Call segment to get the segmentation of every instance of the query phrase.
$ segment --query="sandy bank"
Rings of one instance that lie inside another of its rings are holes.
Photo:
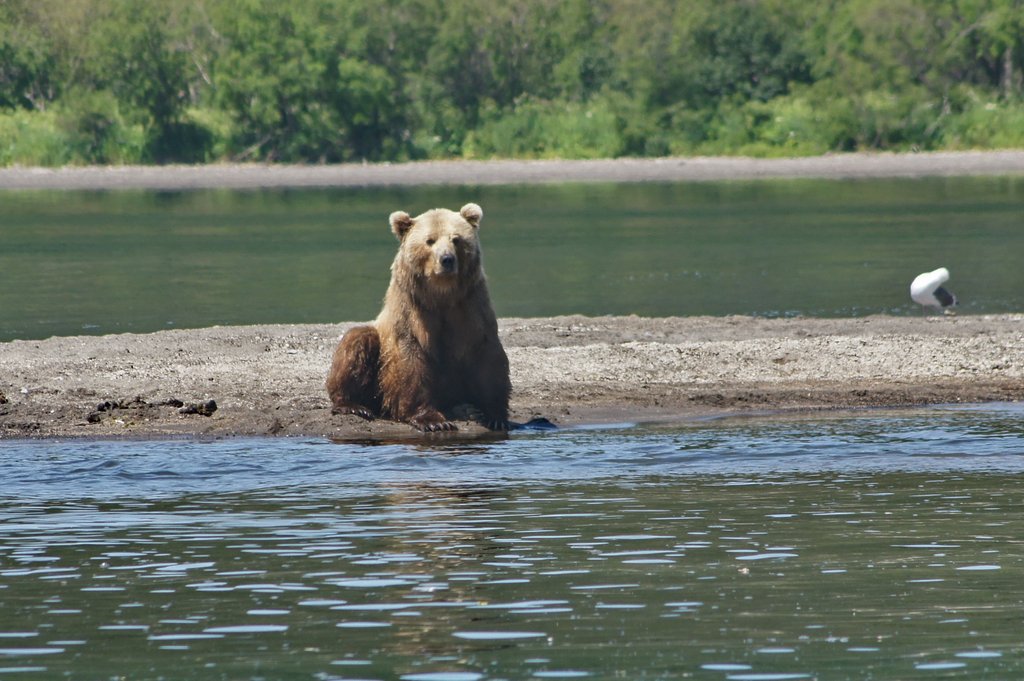
[[[572,317],[501,320],[501,334],[512,364],[513,418],[519,422],[541,415],[561,425],[618,420],[688,419],[710,414],[1022,399],[1024,395],[1024,315],[831,319]],[[363,439],[415,436],[408,426],[331,415],[322,382],[337,338],[350,324],[328,325],[226,327],[93,337],[68,337],[0,343],[0,437],[126,437],[264,435],[300,435]],[[180,413],[210,400],[218,405],[212,415]],[[479,427],[463,422],[460,436],[479,434]]]
[[[840,154],[802,158],[760,159],[736,157],[694,157],[690,158],[518,161],[431,161],[397,164],[304,165],[218,164],[199,166],[133,166],[46,168],[0,168],[0,189],[131,189],[176,190],[211,188],[237,189],[433,185],[483,185],[573,182],[655,182],[741,180],[768,178],[818,178],[835,179],[1024,174],[1024,151],[999,151],[991,152],[943,152],[908,154]]]

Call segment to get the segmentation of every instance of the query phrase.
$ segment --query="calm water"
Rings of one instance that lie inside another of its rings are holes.
[[[456,208],[473,199],[484,207],[483,236],[495,307],[500,316],[543,316],[567,313],[669,315],[730,314],[838,316],[915,313],[906,290],[915,274],[942,265],[953,271],[952,285],[966,313],[1018,311],[1024,307],[1024,178],[944,179],[864,181],[783,181],[650,185],[594,185],[166,193],[0,192],[0,340],[231,324],[370,320],[379,309],[396,243],[387,226],[388,213],[401,208],[414,214],[435,206]]]
[[[516,434],[501,440],[424,439],[374,444],[307,439],[123,442],[0,442],[0,678],[508,680],[530,678],[780,680],[821,678],[1017,678],[1024,675],[1024,490],[1024,406],[1007,404],[796,419],[747,418],[658,426],[636,424]],[[908,281],[921,270],[947,265],[966,313],[1016,311],[1024,307],[1024,179],[989,178],[867,182],[785,182],[253,192],[0,193],[0,340],[243,323],[358,321],[376,315],[396,244],[385,223],[389,212],[481,202],[487,267],[499,316],[532,316],[569,313],[667,315],[730,314],[839,316],[916,313],[907,300]]]
[[[783,420],[748,418],[670,426],[635,425],[516,434],[506,440],[473,442],[439,439],[375,446],[314,440],[231,440],[208,442],[0,442],[0,678],[393,679],[432,681],[544,678],[765,680],[827,678],[1019,678],[1024,672],[1024,488],[1024,406],[1007,404]]]

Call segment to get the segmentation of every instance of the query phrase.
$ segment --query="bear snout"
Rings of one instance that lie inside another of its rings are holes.
[[[457,269],[457,261],[456,256],[452,253],[448,252],[442,254],[439,259],[439,263],[443,273],[455,273]]]

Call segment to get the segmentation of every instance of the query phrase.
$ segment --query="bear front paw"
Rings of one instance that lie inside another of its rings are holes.
[[[458,431],[458,427],[450,421],[448,421],[442,413],[436,410],[428,410],[424,409],[413,416],[409,421],[416,428],[424,432]]]
[[[427,424],[418,427],[425,432],[436,432],[457,431],[458,427],[453,423],[449,421],[443,421],[443,422]]]
[[[375,420],[376,416],[372,411],[367,408],[360,405],[335,405],[332,409],[332,414],[338,415],[351,414],[369,421]]]
[[[492,431],[507,432],[511,430],[511,426],[508,420],[504,419],[494,419],[483,422],[483,425],[487,428]]]

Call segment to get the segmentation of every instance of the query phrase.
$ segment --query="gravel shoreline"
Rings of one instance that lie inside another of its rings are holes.
[[[766,159],[738,157],[704,157],[640,159],[560,160],[426,161],[397,164],[284,165],[238,164],[40,168],[0,167],[0,190],[44,189],[106,190],[113,189],[178,190],[223,188],[244,189],[437,185],[485,185],[581,182],[687,182],[737,180],[814,178],[829,179],[905,178],[933,176],[1024,175],[1024,151],[987,151],[983,152],[935,152],[908,154],[874,153],[837,154],[814,157]]]
[[[747,317],[648,318],[575,316],[500,320],[501,336],[510,358],[513,384],[512,419],[522,422],[541,416],[560,426],[611,422],[682,421],[729,414],[774,414],[854,408],[1024,399],[1024,315],[766,319]],[[288,435],[363,440],[425,438],[407,425],[332,415],[323,385],[331,353],[346,325],[276,325],[163,331],[147,334],[67,337],[0,343],[0,438],[136,438]],[[462,421],[456,437],[489,436],[477,425]],[[211,399],[217,404],[212,414],[202,414]]]

